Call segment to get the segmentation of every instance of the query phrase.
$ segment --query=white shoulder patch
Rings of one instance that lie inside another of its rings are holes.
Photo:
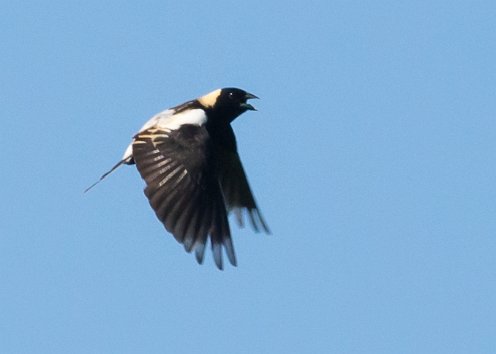
[[[204,110],[200,109],[192,109],[190,110],[186,110],[182,112],[175,114],[164,116],[159,117],[156,121],[154,125],[161,128],[171,130],[175,130],[179,128],[183,125],[188,124],[196,125],[200,126],[206,123],[207,119],[207,116]]]
[[[186,124],[191,124],[200,126],[206,123],[207,119],[206,113],[201,109],[197,109],[187,110],[177,114],[175,114],[175,110],[171,109],[168,109],[155,115],[144,124],[139,131],[140,132],[144,131],[152,127],[157,127],[168,130],[175,130]],[[132,155],[132,142],[127,148],[122,159],[127,161],[131,159]]]
[[[151,118],[143,125],[139,131],[140,132],[141,132],[159,124],[159,122],[165,120],[169,119],[173,116],[175,111],[171,109],[167,109],[155,115]]]

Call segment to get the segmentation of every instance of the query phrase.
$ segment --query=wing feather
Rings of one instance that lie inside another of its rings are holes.
[[[255,200],[247,179],[245,172],[238,154],[236,151],[229,151],[221,150],[219,154],[221,158],[221,167],[220,180],[224,197],[228,211],[234,212],[239,226],[244,227],[244,215],[246,214],[253,229],[257,232],[261,230],[270,235],[270,229],[265,221]]]
[[[199,263],[203,262],[206,242],[210,239],[215,263],[220,270],[223,266],[222,257],[222,248],[224,248],[231,264],[236,265],[236,260],[227,217],[227,212],[215,163],[212,159],[212,145],[207,130],[202,126],[187,124],[175,130],[153,127],[143,130],[134,137],[132,155],[140,174],[146,183],[145,194],[158,218],[169,232],[182,244],[187,252],[195,251],[196,258]]]

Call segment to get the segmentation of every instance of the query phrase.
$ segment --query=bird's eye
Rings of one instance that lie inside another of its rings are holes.
[[[234,100],[234,93],[233,92],[229,92],[228,94],[228,98],[232,100],[233,98]]]

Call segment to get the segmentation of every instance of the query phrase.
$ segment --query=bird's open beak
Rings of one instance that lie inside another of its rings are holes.
[[[247,110],[251,110],[256,111],[256,110],[251,104],[247,103],[242,103],[241,106]],[[245,95],[246,100],[253,99],[258,99],[260,98],[255,95],[247,92]]]
[[[258,99],[260,98],[255,95],[247,92],[245,95],[245,97],[247,100],[250,99]]]

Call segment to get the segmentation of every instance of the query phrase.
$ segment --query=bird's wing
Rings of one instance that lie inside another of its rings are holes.
[[[239,225],[242,227],[244,224],[244,218],[243,214],[246,213],[254,230],[258,233],[261,229],[270,235],[270,231],[257,205],[250,187],[243,167],[239,155],[235,149],[219,149],[218,154],[220,162],[220,180],[224,197],[228,210],[234,212]]]
[[[153,127],[140,132],[134,137],[133,146],[133,157],[139,172],[146,183],[145,194],[156,214],[167,230],[173,234],[177,241],[183,244],[188,253],[195,249],[196,258],[199,263],[203,262],[205,247],[208,238],[210,237],[214,259],[218,268],[222,270],[222,246],[224,246],[230,263],[236,266],[236,260],[227,217],[227,213],[212,158],[211,140],[205,127],[191,124],[186,124],[175,130],[159,127]]]

